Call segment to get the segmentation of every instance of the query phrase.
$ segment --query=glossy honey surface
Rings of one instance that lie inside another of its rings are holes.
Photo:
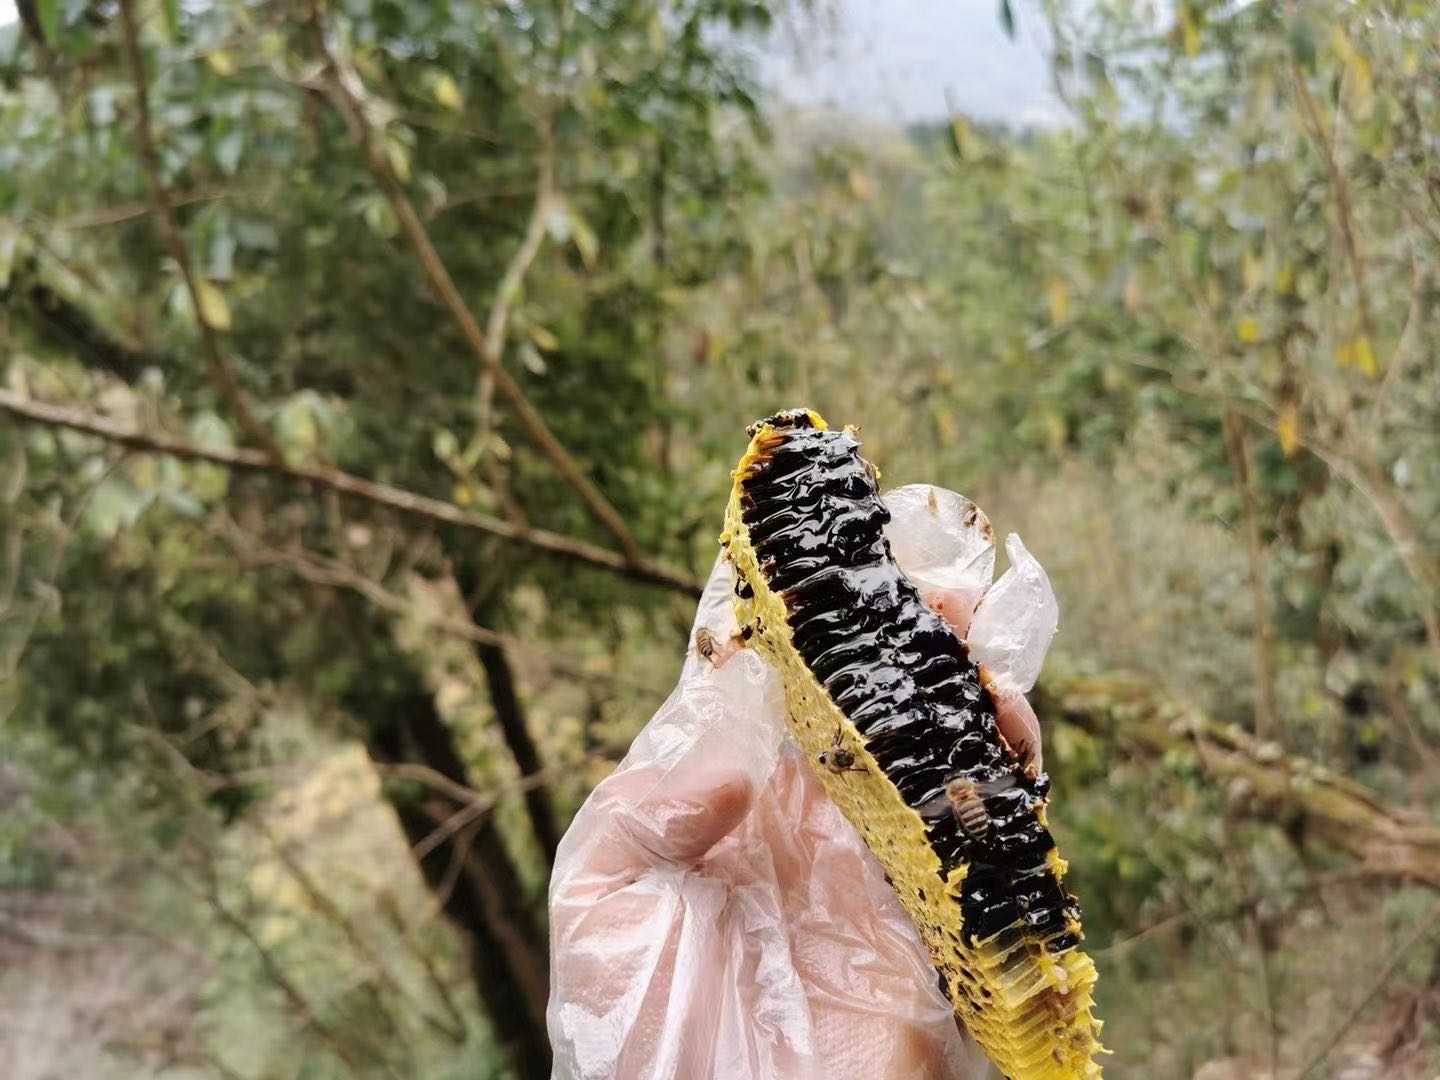
[[[1099,1025],[1091,1013],[1094,965],[1082,950],[1079,905],[1063,888],[1064,865],[1044,820],[1049,778],[1024,768],[998,732],[993,700],[964,644],[923,601],[892,559],[882,531],[889,517],[854,433],[830,430],[815,413],[799,409],[752,425],[750,446],[737,469],[722,542],[737,571],[737,616],[749,642],[775,664],[785,679],[790,726],[834,801],[880,860],[941,973],[941,986],[972,1033],[1009,1078],[1098,1077]],[[854,756],[854,769],[827,769],[820,756],[838,747]],[[957,806],[953,792],[968,793]]]

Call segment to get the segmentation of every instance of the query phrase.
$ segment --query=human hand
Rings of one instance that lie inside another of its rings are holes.
[[[892,1076],[978,1078],[990,1074],[984,1056],[960,1030],[911,922],[876,861],[785,735],[783,695],[778,677],[755,652],[723,647],[734,628],[729,568],[720,563],[704,592],[678,687],[639,736],[620,768],[597,787],[561,844],[551,888],[552,985],[549,1020],[558,1077],[874,1078]],[[992,669],[1008,737],[1021,731],[1038,754],[1038,733],[1013,673],[1016,656],[1029,663],[1039,640],[1041,657],[1055,626],[1047,581],[1013,537],[1015,569],[986,593],[993,567],[993,537],[982,515],[954,493],[919,486],[890,493],[896,555],[927,599],[959,629],[1018,618],[1025,626],[972,649],[1008,666]],[[694,641],[704,627],[722,643],[718,667],[697,654]]]

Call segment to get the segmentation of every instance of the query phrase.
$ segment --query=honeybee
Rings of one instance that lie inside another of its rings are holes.
[[[818,760],[830,773],[838,775],[850,771],[865,771],[863,767],[856,765],[854,753],[842,745],[843,729],[837,728],[834,739],[830,748],[818,755]]]
[[[702,626],[695,633],[695,644],[698,655],[716,668],[720,667],[740,649],[748,638],[748,633],[738,633],[724,640],[708,627]]]
[[[1013,787],[1016,782],[1014,777],[1006,775],[992,781],[976,781],[963,775],[953,777],[945,783],[943,794],[920,809],[923,816],[934,818],[948,812],[952,813],[967,836],[976,841],[982,841],[990,835],[992,824],[985,802],[985,797]]]
[[[707,627],[700,627],[696,634],[696,648],[699,655],[714,666],[718,643],[714,633]]]
[[[967,835],[976,840],[983,840],[989,833],[991,824],[989,815],[977,786],[974,782],[962,777],[957,777],[946,783],[945,794],[958,821]]]

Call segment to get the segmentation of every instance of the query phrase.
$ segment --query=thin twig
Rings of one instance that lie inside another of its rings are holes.
[[[464,1032],[434,1016],[395,976],[380,954],[372,945],[368,937],[323,888],[293,849],[295,843],[282,841],[265,824],[259,824],[258,829],[289,874],[306,894],[317,912],[339,929],[352,949],[373,973],[373,977],[410,1008],[429,1026],[457,1044],[464,1040]]]
[[[1296,1074],[1297,1080],[1301,1080],[1323,1064],[1374,999],[1395,975],[1414,950],[1440,923],[1440,902],[1437,902],[1417,929],[1396,947],[1373,984],[1355,1005],[1343,1021],[1335,1027],[1327,1039],[1312,1057]]]
[[[411,517],[489,535],[613,572],[634,581],[661,586],[698,599],[704,586],[695,576],[640,557],[629,557],[589,543],[545,530],[527,527],[465,510],[440,500],[324,466],[280,461],[255,450],[213,448],[161,433],[150,433],[128,428],[91,413],[27,399],[14,392],[0,389],[0,412],[28,422],[85,433],[139,451],[162,454],[189,461],[201,461],[236,470],[280,476],[356,498]]]
[[[74,231],[119,224],[158,212],[157,204],[153,201],[149,203],[134,203],[73,214],[55,223],[55,227],[64,231]],[[172,209],[204,202],[219,200],[237,194],[233,188],[216,188],[181,194],[170,192],[167,199],[168,204]]]
[[[1375,333],[1366,288],[1363,259],[1358,247],[1354,232],[1348,186],[1336,160],[1332,141],[1325,131],[1316,105],[1303,72],[1297,63],[1292,68],[1298,95],[1310,130],[1320,147],[1328,175],[1346,253],[1351,269],[1361,313],[1363,329],[1372,350],[1376,347]]]
[[[201,297],[199,280],[190,259],[164,182],[149,111],[148,86],[133,9],[133,0],[120,0],[120,15],[124,44],[136,95],[135,133],[141,164],[146,175],[163,239],[183,279],[207,358],[210,378],[240,425],[270,457],[280,461],[282,455],[270,432],[255,419],[242,388],[223,357],[217,331]]]
[[[1412,343],[1421,337],[1418,330],[1424,311],[1424,276],[1422,272],[1417,246],[1412,238],[1410,242],[1410,255],[1411,275],[1410,302],[1406,319],[1370,407],[1372,428],[1378,428],[1383,417],[1386,400],[1406,364]],[[1419,354],[1424,351],[1416,348],[1415,353]]]
[[[1250,580],[1255,639],[1254,643],[1256,688],[1254,708],[1256,734],[1262,738],[1273,738],[1276,713],[1273,647],[1273,630],[1270,623],[1265,566],[1265,549],[1251,477],[1249,452],[1243,426],[1233,408],[1228,405],[1221,411],[1224,440],[1240,502],[1244,528]]]
[[[1415,601],[1431,652],[1440,663],[1440,617],[1434,598],[1440,583],[1440,569],[1425,548],[1414,519],[1388,479],[1364,452],[1331,443],[1306,430],[1295,432],[1297,443],[1320,459],[1332,473],[1352,487],[1373,510],[1394,546],[1403,567],[1420,592]],[[1278,410],[1262,398],[1263,411],[1241,403],[1233,396],[1216,390],[1165,365],[1131,354],[1122,356],[1129,364],[1166,375],[1177,390],[1200,399],[1232,407],[1238,414],[1257,426],[1277,434],[1280,426]]]
[[[547,129],[544,138],[533,207],[523,240],[507,267],[496,290],[486,326],[485,341],[488,354],[498,359],[503,357],[508,320],[513,302],[522,289],[524,279],[540,250],[546,233],[546,220],[551,208],[554,185],[553,137]],[[488,440],[491,423],[492,400],[495,383],[493,369],[487,365],[481,374],[477,406],[478,426],[477,439]]]
[[[620,513],[588,478],[525,395],[520,386],[489,349],[479,325],[469,309],[396,174],[356,91],[363,93],[358,75],[351,66],[343,66],[331,49],[319,5],[311,3],[309,20],[314,47],[325,65],[325,86],[359,144],[365,161],[383,195],[391,204],[401,229],[438,301],[451,317],[480,369],[490,371],[496,386],[518,417],[527,434],[599,521],[611,532],[627,558],[633,561],[641,559],[638,545]]]
[[[603,671],[591,669],[581,655],[569,655],[478,625],[471,619],[453,618],[427,611],[424,607],[385,587],[381,582],[337,561],[303,549],[251,549],[242,550],[241,556],[246,566],[271,566],[290,570],[308,582],[325,587],[352,590],[381,609],[403,617],[414,618],[430,629],[477,644],[496,646],[518,654],[535,657],[557,672],[582,680],[603,682],[611,686],[644,695],[651,695],[656,688],[648,683],[621,675],[609,668]]]
[[[383,765],[376,763],[375,768],[383,775],[392,775],[425,783],[441,791],[462,804],[454,813],[442,820],[432,832],[412,846],[416,860],[422,860],[457,832],[488,814],[506,799],[543,787],[558,777],[571,774],[582,764],[600,760],[614,760],[622,756],[629,747],[622,745],[600,747],[585,754],[581,759],[556,765],[525,775],[490,792],[483,793],[452,781],[428,767],[405,763]]]
[[[366,1066],[355,1057],[351,1047],[318,1016],[315,1008],[299,989],[273,954],[259,939],[246,921],[223,902],[219,896],[218,883],[208,880],[203,887],[196,885],[179,872],[163,863],[156,863],[157,867],[184,888],[203,899],[217,918],[239,936],[253,949],[267,977],[282,992],[304,1027],[314,1030],[353,1074],[360,1074]],[[387,1075],[395,1075],[386,1062],[381,1059],[375,1061]],[[378,1056],[375,1050],[367,1047],[367,1054]]]

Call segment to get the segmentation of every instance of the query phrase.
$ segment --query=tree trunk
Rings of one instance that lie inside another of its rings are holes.
[[[545,1021],[548,976],[546,946],[542,928],[524,894],[518,873],[491,816],[487,815],[454,832],[421,859],[420,868],[446,914],[468,940],[471,973],[479,997],[518,1074],[527,1080],[549,1076],[551,1059]],[[392,689],[374,683],[352,691],[346,705],[366,722],[368,751],[375,760],[386,763],[409,762],[425,765],[458,784],[472,786],[451,731],[437,712],[433,699],[416,672],[410,686]],[[431,837],[448,818],[466,805],[428,791],[422,799],[397,790],[390,798],[405,832],[413,846]]]
[[[513,669],[503,645],[474,644],[475,655],[485,671],[488,691],[501,733],[521,775],[528,777],[543,771],[543,763],[528,727],[524,710],[518,696]],[[544,784],[539,784],[525,793],[527,812],[538,842],[548,863],[552,866],[561,833],[550,792]],[[485,591],[479,567],[469,560],[456,566],[454,573],[459,591],[474,608],[475,621],[488,629],[499,629],[500,605],[490,597],[477,595]]]
[[[491,699],[503,736],[523,777],[542,771],[543,766],[526,724],[525,716],[516,692],[514,676],[507,654],[502,646],[476,643],[475,651],[485,671]],[[560,835],[549,791],[544,785],[531,788],[524,794],[528,815],[548,863],[553,866]]]

